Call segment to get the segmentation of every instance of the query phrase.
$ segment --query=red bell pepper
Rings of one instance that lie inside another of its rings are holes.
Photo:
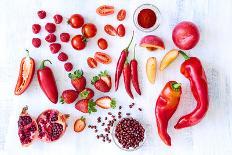
[[[195,109],[190,113],[180,118],[175,126],[176,129],[179,129],[192,126],[195,125],[201,121],[206,114],[206,113],[208,109],[209,102],[208,93],[208,87],[205,72],[199,59],[195,57],[191,57],[187,56],[184,52],[180,51],[179,51],[185,59],[185,61],[181,66],[180,72],[187,78],[189,79],[192,93],[194,97],[197,102],[197,105]]]
[[[58,92],[54,76],[52,71],[49,67],[45,66],[45,62],[50,62],[52,64],[50,60],[43,60],[41,64],[39,69],[37,71],[37,75],[39,83],[40,86],[43,91],[46,95],[50,101],[56,104],[58,100]]]
[[[167,145],[171,146],[171,139],[168,133],[167,134],[167,129],[169,120],[172,116],[176,110],[178,106],[181,94],[182,94],[181,86],[182,85],[174,81],[170,81],[168,82],[167,82],[161,93],[156,102],[155,112],[156,120],[158,131],[158,133],[163,142]]]

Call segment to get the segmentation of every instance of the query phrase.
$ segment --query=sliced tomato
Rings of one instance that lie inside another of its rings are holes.
[[[117,18],[119,21],[123,21],[125,19],[126,15],[126,10],[122,9],[118,12],[117,17]]]
[[[105,64],[108,64],[112,62],[112,60],[110,56],[104,53],[100,52],[96,52],[94,56],[94,58],[97,62]]]
[[[114,13],[114,7],[112,6],[107,5],[103,5],[101,6],[96,9],[96,13],[101,16],[105,16],[110,15]]]
[[[120,24],[117,28],[117,35],[121,37],[124,37],[125,35],[125,28],[123,24]]]
[[[90,68],[96,68],[97,66],[97,62],[94,58],[90,57],[87,59],[87,63]]]
[[[106,33],[112,36],[116,36],[117,35],[117,31],[116,30],[112,25],[108,24],[106,25],[105,25],[104,29]]]

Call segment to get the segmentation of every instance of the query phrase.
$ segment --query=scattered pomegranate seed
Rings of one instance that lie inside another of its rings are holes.
[[[63,21],[63,17],[61,15],[57,14],[53,17],[55,23],[58,24],[59,24]]]
[[[51,43],[56,41],[56,36],[54,34],[50,34],[46,36],[45,39],[47,42]]]
[[[50,52],[51,50],[52,54],[54,54],[60,51],[61,47],[61,44],[57,43],[51,43],[49,47],[50,47]]]
[[[73,66],[71,62],[66,62],[64,65],[65,70],[68,72],[70,72],[73,68]]]
[[[60,54],[59,52],[58,59],[59,61],[63,61],[63,62],[68,60],[68,57],[66,53],[62,52]]]
[[[32,30],[34,34],[36,34],[40,32],[41,28],[42,27],[38,24],[33,24],[32,26]]]
[[[41,10],[37,12],[37,14],[40,19],[44,19],[46,16],[46,12],[43,10]]]
[[[60,40],[63,42],[68,42],[70,38],[70,37],[69,33],[61,33],[60,36]]]
[[[56,25],[53,23],[46,23],[45,28],[49,33],[54,33],[56,30]]]
[[[35,48],[39,48],[41,45],[41,39],[37,38],[33,38],[32,41],[32,43]]]

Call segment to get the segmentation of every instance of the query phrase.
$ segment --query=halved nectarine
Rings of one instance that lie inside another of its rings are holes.
[[[144,37],[143,37],[140,42],[140,46],[143,47],[147,48],[149,51],[154,51],[158,49],[163,50],[165,49],[165,46],[163,41],[160,37],[153,35],[148,35]]]

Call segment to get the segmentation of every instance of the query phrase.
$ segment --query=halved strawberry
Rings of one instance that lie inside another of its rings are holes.
[[[94,100],[83,99],[81,100],[80,100],[75,104],[75,108],[80,111],[84,113],[90,113],[95,112],[97,111],[96,107],[95,109],[96,103],[92,101]]]
[[[86,126],[85,118],[82,116],[82,117],[76,120],[74,124],[74,130],[75,132],[79,132],[83,131]]]
[[[113,110],[116,106],[116,102],[115,99],[113,99],[108,96],[104,96],[104,97],[99,98],[96,100],[96,104],[100,107],[104,109],[106,109],[113,108]]]
[[[83,75],[83,71],[81,70],[77,70],[72,73],[74,74],[70,73],[68,75],[71,80],[71,82],[74,88],[79,92],[83,91],[85,89],[86,83],[86,79]]]
[[[92,99],[94,95],[94,91],[93,90],[89,88],[85,88],[80,94],[81,98],[84,99]]]
[[[91,82],[92,85],[94,85],[94,87],[98,90],[102,92],[109,92],[110,91],[110,87],[106,84],[106,82],[99,78],[101,77],[98,76],[94,76]]]
[[[111,77],[106,70],[105,71],[101,71],[99,75],[100,79],[101,79],[107,84],[110,89],[111,89],[112,85],[111,81]]]
[[[72,90],[71,89],[63,91],[61,97],[60,96],[60,101],[63,105],[65,103],[69,104],[73,103],[77,98],[79,94],[78,93],[76,90]]]

